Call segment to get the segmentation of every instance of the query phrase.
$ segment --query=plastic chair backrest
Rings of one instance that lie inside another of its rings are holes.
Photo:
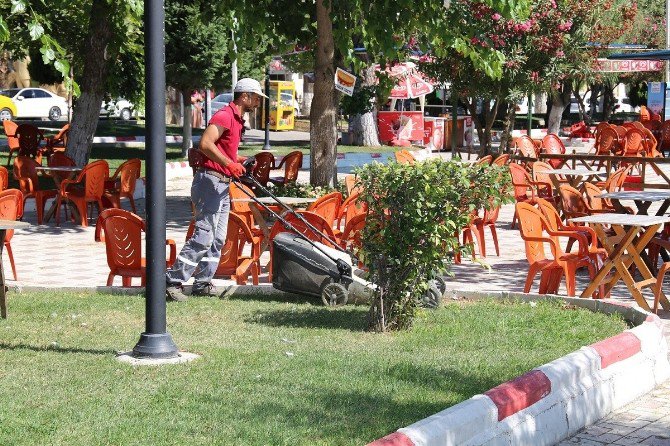
[[[48,166],[76,166],[76,162],[62,152],[55,152],[48,158],[47,162]],[[60,184],[61,181],[70,177],[70,174],[67,172],[62,172],[54,171],[50,174],[57,178],[57,184]]]
[[[662,123],[661,131],[662,133],[662,143],[664,148],[670,147],[670,120],[667,120]]]
[[[626,137],[625,156],[638,156],[640,152],[645,150],[645,143],[646,137],[643,131],[636,128],[629,128],[626,133]]]
[[[529,263],[532,264],[546,259],[546,255],[544,247],[544,242],[540,240],[543,236],[543,217],[542,212],[529,204],[520,202],[516,204],[516,208],[520,224],[519,225],[521,237],[524,240],[526,257]]]
[[[113,271],[120,268],[132,270],[141,270],[142,264],[142,232],[146,230],[145,223],[142,218],[126,210],[122,209],[111,208],[103,211],[98,218],[96,228],[96,239],[100,240],[100,231],[104,231],[104,238],[105,242],[108,267]]]
[[[23,194],[18,189],[8,189],[0,192],[0,219],[14,221],[20,219],[23,214]],[[14,230],[10,229],[6,231],[5,238],[5,242],[9,242],[13,236]]]
[[[535,144],[533,140],[527,135],[523,135],[515,139],[514,146],[518,151],[521,156],[532,158],[537,158],[538,152]]]
[[[552,177],[548,174],[544,172],[555,168],[549,164],[541,161],[537,161],[532,164],[532,176],[534,181],[537,182],[548,183],[546,184],[553,185],[551,178]]]
[[[229,193],[231,201],[231,211],[233,212],[243,219],[245,223],[249,228],[253,228],[255,224],[254,218],[251,210],[249,201],[236,201],[239,200],[248,200],[250,196],[255,197],[255,195],[250,188],[240,183],[234,182],[230,182]]]
[[[564,144],[557,135],[553,134],[547,134],[542,140],[541,151],[548,154],[565,154],[566,150]],[[560,159],[549,159],[547,162],[554,168],[558,168],[566,162]]]
[[[623,153],[623,147],[619,135],[615,129],[610,126],[601,129],[595,145],[597,155],[608,155],[620,153]]]
[[[566,217],[573,217],[589,215],[589,212],[581,193],[576,189],[566,184],[559,185],[559,192],[561,197],[562,207]]]
[[[108,163],[104,160],[97,160],[86,165],[79,174],[75,183],[83,182],[84,186],[84,195],[87,200],[96,199],[101,199],[104,193],[104,184],[109,174],[109,170]]]
[[[65,148],[67,144],[67,140],[70,127],[70,123],[67,123],[59,130],[57,134],[52,137],[47,139],[47,148],[52,149],[56,147]]]
[[[41,165],[33,159],[26,156],[17,156],[14,161],[13,175],[19,182],[19,189],[25,194],[30,194],[39,190],[39,183],[36,168]]]
[[[141,160],[138,158],[134,158],[126,161],[119,166],[111,178],[113,179],[117,179],[121,182],[117,191],[122,195],[132,195],[135,189],[137,180],[141,174]]]
[[[357,250],[362,248],[362,239],[361,237],[363,229],[365,228],[366,218],[366,214],[358,214],[346,223],[340,240],[346,249],[352,249]]]
[[[538,208],[544,216],[549,228],[554,231],[557,231],[560,226],[562,226],[562,221],[558,212],[554,206],[548,201],[541,198],[537,198],[537,204]]]
[[[646,128],[642,122],[638,121],[633,121],[632,124],[634,127],[640,130],[644,130]]]
[[[510,155],[508,154],[503,154],[499,156],[490,164],[498,166],[503,166],[509,163]]]
[[[342,201],[342,194],[335,191],[318,198],[317,200],[309,205],[306,210],[317,214],[323,217],[325,221],[329,223],[332,227],[338,214]]]
[[[336,218],[337,228],[340,229],[342,217],[344,220],[344,225],[354,217],[357,215],[366,214],[367,212],[367,205],[364,201],[360,200],[360,192],[355,191],[347,197],[341,205]]]
[[[474,164],[477,165],[485,165],[487,166],[492,164],[493,159],[492,155],[487,155],[483,157],[476,160]]]
[[[289,213],[283,218],[289,223],[300,233],[304,235],[311,240],[320,242],[328,246],[334,246],[328,240],[321,235],[316,233],[292,213]],[[320,232],[332,240],[336,240],[331,226],[320,215],[307,211],[295,211]],[[277,234],[283,232],[291,232],[282,225],[281,221],[275,221],[270,232],[270,240],[274,239]]]
[[[517,200],[526,198],[528,189],[530,186],[530,178],[528,173],[523,167],[518,164],[510,163],[508,166],[511,174],[515,197]]]
[[[301,151],[297,150],[289,153],[282,159],[278,168],[278,169],[284,166],[284,177],[283,183],[286,184],[296,181],[298,174],[299,170],[302,166],[303,155]]]
[[[8,188],[9,180],[9,175],[8,171],[4,166],[0,166],[0,191],[4,191]]]
[[[395,152],[394,156],[397,162],[401,164],[408,164],[412,165],[416,163],[416,159],[412,153],[405,149],[402,149]]]
[[[597,145],[599,141],[600,136],[603,130],[607,128],[611,128],[611,124],[608,123],[603,121],[598,124],[595,128],[594,134],[595,140],[595,144]]]
[[[270,152],[260,152],[254,155],[256,162],[252,172],[253,177],[261,184],[265,187],[269,181],[270,171],[275,168],[275,162],[274,155]]]
[[[584,182],[583,185],[584,194],[590,207],[595,210],[603,210],[604,206],[603,199],[598,196],[603,193],[601,189],[597,186],[593,184],[588,182]]]
[[[216,273],[218,275],[234,275],[242,257],[244,248],[247,243],[253,244],[253,237],[251,231],[243,219],[232,211],[229,215],[226,240],[224,245],[221,250],[221,254]]]
[[[16,130],[19,126],[15,122],[8,120],[4,120],[6,121],[2,121],[5,134],[7,138],[8,145],[10,150],[15,150],[19,148],[19,142],[16,136]]]
[[[42,138],[42,134],[38,128],[29,124],[20,124],[16,130],[15,134],[18,139],[19,147],[19,155],[28,156],[34,158],[38,158],[39,154],[39,145]]]
[[[358,188],[356,186],[356,182],[357,180],[356,175],[352,174],[349,174],[345,176],[344,180],[345,186],[347,190],[347,194],[350,195],[356,191],[354,190]]]
[[[656,138],[650,129],[644,126],[643,132],[646,136],[645,145],[645,151],[648,157],[660,157],[663,155],[657,151],[658,142]],[[657,122],[655,121],[648,121],[651,122]]]

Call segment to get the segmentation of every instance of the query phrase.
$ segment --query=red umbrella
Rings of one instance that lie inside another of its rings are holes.
[[[399,63],[391,67],[388,67],[384,70],[390,78],[395,80],[396,83],[391,92],[389,97],[393,99],[410,99],[419,97],[431,93],[434,89],[433,85],[423,77],[421,73],[416,69],[416,65],[412,62]],[[376,69],[381,72],[381,67],[377,64]]]

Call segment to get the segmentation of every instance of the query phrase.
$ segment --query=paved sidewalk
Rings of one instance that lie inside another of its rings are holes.
[[[94,227],[83,228],[66,221],[59,229],[53,222],[37,226],[35,212],[27,212],[24,220],[34,225],[26,229],[16,231],[12,243],[19,279],[13,280],[6,252],[4,259],[8,286],[38,288],[105,287],[108,271],[104,244],[93,241]],[[670,380],[646,396],[591,426],[560,444],[609,445],[670,445]],[[447,278],[451,292],[456,296],[461,292],[471,290],[498,290],[522,291],[527,269],[523,245],[517,230],[509,229],[514,206],[506,205],[501,211],[497,227],[502,257],[496,257],[489,231],[486,237],[487,258],[483,260],[487,267],[464,258],[463,264],[453,266],[454,276]],[[182,247],[190,216],[190,177],[186,168],[185,176],[169,179],[167,187],[167,237],[176,240],[178,250]],[[613,290],[612,297],[627,302],[634,302],[624,285],[619,285]],[[664,322],[666,338],[670,337],[670,313],[662,310],[660,315]],[[589,277],[583,272],[578,275],[578,290],[583,289]],[[137,201],[140,215],[144,216],[145,200],[141,199]],[[214,280],[217,285],[232,285],[232,281]],[[269,287],[265,275],[261,275],[261,286]],[[20,297],[10,292],[9,309],[11,315],[11,300]],[[304,171],[300,173],[300,180],[307,181],[308,173]],[[120,278],[116,277],[114,285],[120,285]],[[537,291],[537,280],[531,291]],[[266,256],[261,263],[268,261]]]

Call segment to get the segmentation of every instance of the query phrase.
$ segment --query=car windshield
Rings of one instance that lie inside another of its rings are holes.
[[[8,90],[4,90],[0,91],[0,95],[2,95],[11,98],[15,96],[20,90],[21,89],[6,89]]]
[[[234,96],[230,93],[224,93],[216,96],[213,100],[213,102],[223,102],[228,103],[232,101]]]

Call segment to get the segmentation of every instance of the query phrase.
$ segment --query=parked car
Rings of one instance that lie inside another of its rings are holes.
[[[622,98],[618,98],[615,107],[615,112],[621,112],[628,113],[639,112],[640,108],[638,107],[633,107],[629,97],[624,97]]]
[[[210,103],[211,105],[211,113],[212,115],[222,108],[228,105],[233,99],[233,93],[221,93],[213,98]],[[204,112],[204,106],[203,108],[203,114]]]
[[[47,118],[53,121],[59,120],[63,115],[67,115],[68,107],[68,103],[64,98],[54,94],[44,89],[31,87],[29,88],[14,88],[0,91],[0,95],[10,98],[16,107],[16,118]]]
[[[118,98],[116,100],[112,99],[108,101],[103,101],[101,105],[100,116],[111,118],[119,118],[125,121],[129,121],[132,117],[134,105],[126,99]]]
[[[5,96],[0,93],[0,121],[11,120],[17,115],[17,111],[16,107],[13,102],[9,97]]]

